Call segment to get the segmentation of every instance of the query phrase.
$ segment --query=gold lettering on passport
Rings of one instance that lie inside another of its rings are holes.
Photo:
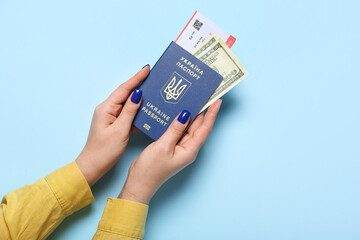
[[[195,64],[194,64],[190,61],[184,57],[182,56],[180,60],[180,61],[177,62],[176,65],[177,66],[187,73],[192,77],[196,78],[196,80],[199,80],[201,75],[203,75],[203,70],[202,70]]]
[[[146,105],[141,108],[141,112],[142,111],[147,114],[147,115],[153,119],[159,124],[163,126],[166,126],[168,123],[170,119],[170,116],[169,116],[157,107],[151,103],[147,101]],[[148,130],[150,129],[150,125],[145,123],[143,126],[144,128]]]

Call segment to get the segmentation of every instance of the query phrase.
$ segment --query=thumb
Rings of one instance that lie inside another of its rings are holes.
[[[135,89],[132,94],[133,95],[129,96],[123,108],[122,109],[120,114],[114,123],[116,126],[124,130],[124,132],[129,133],[131,129],[134,118],[140,106],[142,98],[142,91],[138,89]]]
[[[170,125],[166,131],[160,138],[157,142],[161,142],[161,144],[165,144],[174,147],[179,140],[183,134],[189,122],[191,113],[187,110],[183,110],[173,121]]]

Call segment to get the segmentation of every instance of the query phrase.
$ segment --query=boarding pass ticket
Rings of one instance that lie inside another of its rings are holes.
[[[197,11],[196,11],[180,34],[175,41],[179,45],[189,52],[191,52],[199,45],[207,39],[212,33],[216,33],[226,44],[230,49],[236,40],[236,38],[231,35],[204,16]]]

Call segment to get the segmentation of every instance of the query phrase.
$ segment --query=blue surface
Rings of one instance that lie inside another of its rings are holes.
[[[200,153],[196,162],[165,184],[152,201],[147,222],[145,239],[167,240],[190,239],[360,239],[360,166],[359,55],[359,4],[355,1],[261,1],[191,2],[173,5],[169,2],[71,1],[1,1],[0,3],[0,140],[1,182],[0,191],[2,195],[37,179],[75,159],[85,143],[94,107],[108,96],[110,92],[147,63],[153,65],[170,41],[175,39],[196,9],[238,38],[232,49],[249,71],[250,76],[223,98],[224,102],[212,134]],[[49,239],[90,239],[96,230],[108,197],[116,197],[125,179],[127,170],[131,162],[150,141],[141,133],[134,135],[122,160],[94,187],[95,203],[66,219]]]

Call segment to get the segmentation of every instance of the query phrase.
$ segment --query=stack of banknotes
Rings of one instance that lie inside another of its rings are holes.
[[[220,74],[224,78],[220,84],[203,107],[200,112],[204,111],[208,107],[214,102],[225,94],[243,80],[249,74],[245,68],[230,49],[233,45],[236,39],[197,11],[196,11],[178,37],[175,42],[189,52]]]

